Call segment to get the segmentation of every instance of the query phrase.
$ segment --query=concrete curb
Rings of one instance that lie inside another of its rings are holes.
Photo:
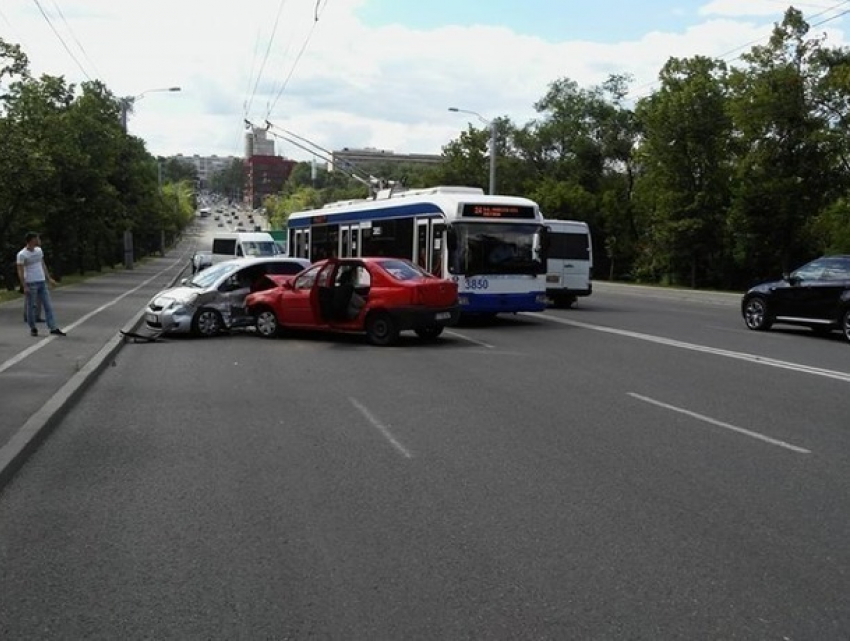
[[[64,415],[65,411],[70,409],[103,370],[113,362],[115,357],[127,340],[118,332],[35,413],[24,424],[0,450],[0,493],[5,488],[27,460],[47,438]],[[125,332],[134,332],[141,323],[145,312],[144,307],[121,329]],[[171,282],[172,286],[181,276],[184,270],[180,270]]]

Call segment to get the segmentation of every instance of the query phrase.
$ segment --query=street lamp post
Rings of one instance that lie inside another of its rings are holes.
[[[125,97],[120,99],[121,117],[121,124],[125,134],[127,131],[127,120],[128,114],[133,108],[135,102],[142,99],[146,94],[154,92],[180,92],[182,87],[176,86],[175,87],[171,87],[152,89],[147,90],[133,97]]]
[[[128,114],[132,109],[135,102],[143,98],[146,94],[154,92],[178,92],[182,90],[180,86],[171,87],[148,89],[133,97],[124,97],[119,100],[120,108],[120,118],[122,129],[126,135],[128,129],[127,124]],[[128,229],[124,233],[123,243],[124,247],[124,260],[125,268],[130,270],[134,268],[134,243],[132,230]],[[161,169],[158,165],[158,176],[159,190],[161,195]]]
[[[489,148],[490,159],[489,164],[489,194],[494,196],[496,188],[496,141],[497,133],[495,120],[487,120],[480,114],[474,111],[449,106],[448,111],[459,113],[464,113],[476,116],[480,121],[488,127],[490,131]]]

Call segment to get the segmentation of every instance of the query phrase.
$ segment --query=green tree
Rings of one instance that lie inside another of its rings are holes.
[[[222,170],[214,173],[210,178],[209,190],[231,199],[236,200],[240,199],[245,188],[246,180],[246,175],[245,164],[241,158],[235,158]]]
[[[695,287],[699,284],[717,286],[724,281],[726,274],[725,245],[726,217],[730,200],[730,146],[732,138],[731,120],[728,115],[725,82],[726,66],[721,62],[698,56],[690,59],[671,58],[660,72],[661,88],[651,96],[641,101],[637,110],[644,134],[641,149],[641,158],[644,171],[640,187],[649,212],[643,252],[636,267],[638,273]]]
[[[730,73],[733,94],[731,109],[742,148],[736,171],[737,185],[731,213],[735,256],[748,272],[765,276],[797,266],[819,251],[814,230],[818,215],[846,191],[847,170],[839,162],[847,143],[843,132],[836,133],[830,125],[830,114],[822,107],[824,59],[821,39],[807,39],[809,27],[798,10],[789,7],[781,24],[776,25],[768,44],[755,47],[741,58],[750,66]]]

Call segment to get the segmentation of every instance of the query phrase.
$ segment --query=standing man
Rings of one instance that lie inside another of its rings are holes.
[[[46,316],[46,321],[51,334],[62,336],[66,335],[56,324],[47,284],[55,285],[54,279],[50,277],[48,269],[45,263],[38,233],[28,232],[25,237],[26,245],[17,255],[17,270],[19,279],[28,303],[27,310],[27,321],[30,327],[31,336],[38,336],[38,330],[36,326],[37,314],[37,301],[40,302]]]

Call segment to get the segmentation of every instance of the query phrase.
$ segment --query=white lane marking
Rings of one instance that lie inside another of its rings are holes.
[[[132,289],[127,291],[101,306],[86,314],[70,325],[65,326],[65,331],[70,331],[77,327],[95,315],[105,310],[149,283],[182,262],[185,258],[181,258],[176,260],[169,266]],[[48,334],[48,336],[22,351],[15,356],[0,365],[0,373],[1,373],[20,362],[46,345],[57,337]]]
[[[410,451],[401,444],[392,434],[387,427],[380,422],[366,407],[353,398],[348,399],[375,428],[378,429],[394,448],[407,458],[412,458]]]
[[[446,331],[445,333],[459,338],[477,345],[482,346],[488,349],[492,349],[495,347],[492,345],[472,338],[464,335],[455,331]]]
[[[548,321],[595,331],[623,336],[692,351],[701,352],[767,366],[819,376],[850,383],[850,373],[809,366],[770,358],[752,354],[716,348],[625,330],[564,319],[537,313],[526,313],[525,315]]]
[[[698,413],[655,400],[629,391],[627,394],[634,398],[659,407],[683,414],[719,427],[739,433],[765,442],[780,447],[802,454],[811,454],[810,450],[799,447],[780,440],[774,439],[763,434],[723,422]]]

